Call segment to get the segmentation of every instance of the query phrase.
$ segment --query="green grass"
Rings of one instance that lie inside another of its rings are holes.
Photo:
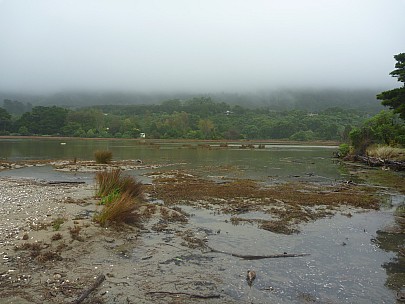
[[[55,232],[56,231],[60,230],[61,225],[65,222],[65,219],[63,218],[58,218],[53,221],[52,222],[52,226]]]

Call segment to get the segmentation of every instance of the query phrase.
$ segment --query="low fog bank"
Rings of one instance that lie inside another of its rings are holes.
[[[57,106],[69,108],[78,108],[97,105],[120,105],[159,104],[164,101],[173,99],[186,100],[194,97],[203,96],[210,97],[216,102],[224,102],[233,105],[238,105],[249,108],[265,107],[278,111],[296,109],[311,111],[319,111],[333,107],[361,110],[371,113],[375,113],[383,109],[380,103],[376,98],[376,95],[385,89],[352,89],[348,90],[338,89],[279,89],[277,90],[240,93],[230,93],[226,92],[218,93],[170,93],[98,92],[64,92],[46,95],[42,95],[11,93],[0,92],[0,106],[2,106],[4,100],[16,100],[25,104],[29,103],[33,106]]]

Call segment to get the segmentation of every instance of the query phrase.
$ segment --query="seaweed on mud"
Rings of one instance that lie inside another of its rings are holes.
[[[72,240],[83,241],[85,241],[84,240],[82,236],[80,236],[80,232],[82,228],[79,226],[78,225],[74,225],[74,227],[69,227],[70,237],[71,235]]]
[[[181,232],[176,233],[178,234],[176,235],[179,236],[184,240],[181,244],[183,246],[190,247],[188,248],[194,249],[198,248],[202,249],[206,248],[206,240],[204,239],[197,238],[192,230],[189,229]]]
[[[193,205],[215,206],[220,212],[234,214],[241,214],[253,211],[263,211],[277,218],[267,223],[256,220],[260,228],[280,233],[292,233],[297,231],[292,226],[332,215],[333,210],[341,206],[370,209],[378,209],[380,205],[380,198],[376,196],[374,188],[352,184],[345,184],[325,185],[299,182],[295,182],[272,185],[266,185],[262,182],[246,179],[232,179],[219,183],[209,179],[205,179],[177,170],[168,172],[154,173],[154,184],[147,187],[147,191],[155,198],[163,200],[166,205],[174,205],[179,203]],[[234,223],[245,220],[234,218]]]

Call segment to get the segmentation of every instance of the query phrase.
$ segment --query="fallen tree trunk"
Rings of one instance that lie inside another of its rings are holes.
[[[247,260],[255,260],[273,258],[282,258],[297,257],[301,257],[311,255],[307,253],[291,254],[285,253],[281,254],[269,255],[244,255],[233,253],[218,250],[206,245],[206,247],[211,251],[209,252],[214,252],[228,255],[240,258]]]
[[[360,161],[372,167],[387,167],[398,171],[402,171],[405,170],[405,162],[401,161],[396,161],[384,159],[373,157],[358,155],[354,156],[354,161]]]

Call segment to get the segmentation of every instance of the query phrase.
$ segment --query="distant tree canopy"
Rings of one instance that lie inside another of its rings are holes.
[[[47,135],[62,134],[62,128],[64,127],[68,110],[66,109],[54,106],[52,107],[45,107],[39,106],[33,108],[31,112],[27,112],[22,115],[15,123],[16,127],[19,131],[19,133],[26,133],[22,135],[40,134],[43,135]],[[22,129],[25,132],[21,132]]]
[[[7,133],[6,131],[10,128],[11,124],[11,116],[5,109],[0,107],[0,135],[6,135]]]
[[[16,100],[4,99],[3,102],[3,108],[9,113],[13,115],[21,115],[32,110],[32,104],[28,103],[24,103]]]
[[[405,53],[401,53],[394,56],[397,61],[395,65],[395,69],[389,74],[398,78],[398,81],[403,83],[402,87],[387,91],[385,91],[377,95],[377,99],[382,100],[382,104],[389,107],[390,109],[394,109],[394,112],[399,114],[402,119],[405,119]]]
[[[18,117],[12,116],[4,109],[0,108],[0,135],[52,135],[97,138],[138,138],[141,133],[146,133],[146,138],[155,139],[207,139],[236,140],[240,139],[257,140],[287,139],[300,141],[319,140],[325,140],[348,141],[349,135],[353,145],[361,150],[370,143],[377,143],[405,145],[405,130],[404,121],[391,111],[384,111],[372,118],[364,112],[334,107],[322,111],[312,112],[302,110],[278,111],[272,110],[267,107],[257,108],[244,107],[215,101],[208,97],[195,97],[185,100],[168,100],[160,104],[146,105],[111,105],[74,109],[67,109],[55,106],[50,107],[38,106]]]

